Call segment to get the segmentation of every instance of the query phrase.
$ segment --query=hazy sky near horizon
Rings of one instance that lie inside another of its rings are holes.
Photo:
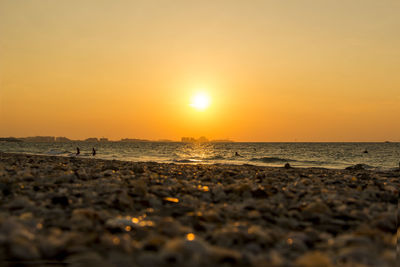
[[[206,136],[212,139],[231,139],[239,141],[400,141],[400,33],[400,0],[289,0],[285,1],[245,0],[145,0],[141,1],[115,0],[0,0],[0,136],[56,135],[74,138],[101,137],[118,138],[178,139],[182,136]],[[190,106],[190,99],[198,90],[210,95],[211,105],[201,112]]]

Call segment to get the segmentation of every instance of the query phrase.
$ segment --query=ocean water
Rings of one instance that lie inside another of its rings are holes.
[[[357,164],[364,164],[366,168],[377,169],[393,169],[399,167],[400,157],[400,143],[279,143],[244,143],[240,142],[230,143],[191,143],[169,142],[136,142],[132,143],[118,142],[97,142],[93,143],[87,142],[45,143],[15,142],[0,142],[0,152],[8,152],[75,157],[76,147],[80,147],[81,153],[78,157],[92,157],[91,152],[94,146],[97,151],[96,158],[112,160],[124,160],[131,161],[198,164],[196,163],[209,164],[234,164],[238,165],[247,164],[263,166],[283,166],[286,162],[295,167],[317,167],[342,169]],[[235,155],[236,151],[240,156]]]

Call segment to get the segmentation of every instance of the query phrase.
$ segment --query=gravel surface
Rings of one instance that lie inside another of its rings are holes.
[[[11,266],[223,266],[399,266],[396,257],[396,249],[399,245],[398,238],[400,171],[368,171],[360,167],[343,170],[335,170],[312,168],[274,168],[250,166],[162,164],[118,161],[0,153],[0,266]]]

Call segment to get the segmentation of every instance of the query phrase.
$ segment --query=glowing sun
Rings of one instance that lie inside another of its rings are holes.
[[[206,93],[200,92],[199,92],[192,97],[190,106],[198,110],[204,110],[209,107],[210,103],[210,99],[208,95]]]

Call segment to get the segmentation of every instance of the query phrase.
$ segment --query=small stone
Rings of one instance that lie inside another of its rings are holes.
[[[70,173],[63,175],[56,178],[55,180],[55,184],[72,183],[74,182],[77,177],[75,174],[76,173]]]
[[[160,232],[161,233],[167,236],[172,237],[181,235],[187,231],[187,229],[183,227],[181,223],[179,221],[175,220],[171,217],[166,217],[161,220],[158,225],[158,229]]]
[[[5,196],[10,196],[8,195],[12,194],[12,189],[10,185],[6,183],[0,183],[0,193],[4,195]]]
[[[103,267],[112,267],[113,265],[111,264],[99,255],[98,253],[94,252],[81,252],[83,253],[73,255],[68,257],[68,258],[64,261],[69,263],[68,267],[69,266],[74,267],[86,267],[90,266]]]
[[[198,239],[191,240],[191,241],[184,239],[170,239],[165,245],[161,252],[161,257],[165,263],[168,263],[178,265],[187,265],[187,262],[193,262],[191,263],[197,262],[201,260],[206,256],[208,252],[206,243]]]
[[[66,241],[60,234],[52,234],[47,237],[42,237],[40,238],[38,243],[40,250],[42,254],[45,258],[51,258],[55,257],[59,254],[65,249]]]
[[[165,244],[166,240],[166,238],[160,235],[155,235],[157,236],[152,236],[148,237],[144,242],[143,240],[143,249],[147,251],[159,251],[161,247]]]
[[[358,164],[344,168],[347,170],[351,170],[355,171],[360,170],[365,170],[365,165],[363,164]]]
[[[109,170],[105,170],[103,173],[103,176],[106,177],[110,177],[116,172],[114,170],[108,169]]]
[[[25,197],[18,197],[14,199],[6,206],[11,210],[13,210],[26,209],[32,207],[34,204],[31,200]]]
[[[21,260],[33,260],[38,259],[40,258],[40,254],[38,249],[35,245],[35,243],[20,237],[10,239],[10,246],[9,244],[10,251],[10,257]]]
[[[142,197],[146,196],[147,192],[147,187],[146,183],[142,180],[138,180],[131,183],[132,184],[134,188],[133,189],[133,193],[138,196]]]
[[[238,251],[230,249],[219,247],[211,247],[210,252],[211,256],[214,262],[219,265],[225,265],[232,266],[244,264],[240,261],[242,261],[242,257],[240,253]]]
[[[384,213],[374,220],[374,225],[380,229],[384,231],[386,231],[392,233],[396,232],[397,226],[398,228],[398,223],[396,219],[396,215],[392,213]]]
[[[312,203],[311,203],[306,206],[303,210],[303,212],[310,213],[325,213],[330,211],[329,207],[324,203],[320,201]]]
[[[68,197],[64,196],[54,196],[56,197],[52,197],[51,202],[52,200],[52,204],[56,205],[60,205],[64,207],[65,207],[69,205],[69,201]]]
[[[110,198],[111,204],[111,206],[116,209],[123,211],[132,209],[133,205],[133,200],[125,190]]]
[[[252,196],[255,198],[267,198],[268,196],[267,192],[264,190],[260,188],[256,188],[258,189],[252,191]]]
[[[303,255],[296,259],[295,264],[296,262],[296,266],[303,267],[328,267],[333,266],[331,261],[327,254],[317,251],[312,251],[314,252],[309,252]]]
[[[213,197],[214,201],[218,202],[222,201],[226,199],[226,193],[225,193],[222,185],[221,184],[217,184],[216,186],[211,189],[211,190]]]
[[[384,264],[377,254],[377,251],[366,249],[363,247],[347,247],[340,249],[339,254],[337,260],[336,260],[339,265],[350,264],[348,265],[355,264],[363,264],[367,266],[384,266]]]
[[[179,199],[178,198],[168,197],[164,197],[163,199],[165,203],[179,203]]]

